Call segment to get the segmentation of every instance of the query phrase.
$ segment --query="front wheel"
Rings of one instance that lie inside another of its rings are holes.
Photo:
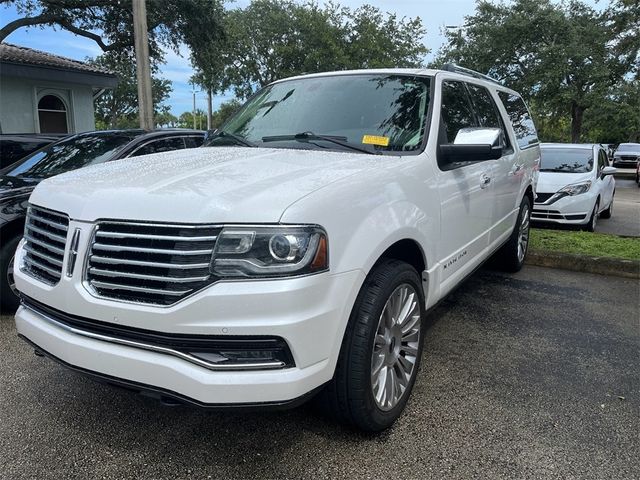
[[[599,214],[598,212],[599,210],[599,200],[598,202],[597,200],[595,205],[588,223],[583,227],[583,230],[590,232],[594,232],[596,230],[597,222]]]
[[[522,200],[517,219],[516,224],[508,241],[496,254],[496,258],[501,268],[506,271],[511,272],[516,272],[522,269],[528,251],[530,231],[531,201],[527,195]]]
[[[410,396],[419,367],[423,343],[422,326],[425,305],[420,278],[417,271],[407,263],[389,259],[381,262],[370,272],[360,292],[347,326],[334,377],[318,398],[320,406],[339,419],[366,431],[375,432],[388,428],[400,417]]]
[[[13,272],[14,257],[16,249],[21,237],[17,236],[8,240],[0,249],[0,266],[2,277],[0,285],[0,302],[3,313],[13,313],[19,307],[19,299],[15,290],[15,284]]]

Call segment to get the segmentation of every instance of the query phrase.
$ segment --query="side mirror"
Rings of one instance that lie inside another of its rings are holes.
[[[617,168],[615,168],[610,166],[606,166],[602,169],[601,173],[601,177],[603,178],[606,176],[615,174],[617,172]]]
[[[503,154],[503,148],[501,142],[502,130],[495,128],[465,128],[458,131],[453,144],[444,144],[440,145],[440,152],[445,163],[468,162],[478,162],[497,159],[501,158]]]

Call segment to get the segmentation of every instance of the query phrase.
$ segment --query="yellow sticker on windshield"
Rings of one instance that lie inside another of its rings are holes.
[[[389,145],[390,141],[389,137],[381,136],[368,135],[364,135],[362,139],[362,144],[367,144],[387,147]]]

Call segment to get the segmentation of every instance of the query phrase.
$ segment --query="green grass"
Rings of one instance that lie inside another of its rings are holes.
[[[544,229],[531,229],[531,239],[530,248],[537,250],[570,253],[601,257],[610,257],[640,260],[640,238],[627,238],[614,235],[577,231],[563,231]]]

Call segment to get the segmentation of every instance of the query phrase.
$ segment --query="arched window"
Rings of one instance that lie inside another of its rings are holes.
[[[63,101],[56,95],[49,94],[42,97],[38,103],[38,114],[40,133],[68,133],[67,110]]]

